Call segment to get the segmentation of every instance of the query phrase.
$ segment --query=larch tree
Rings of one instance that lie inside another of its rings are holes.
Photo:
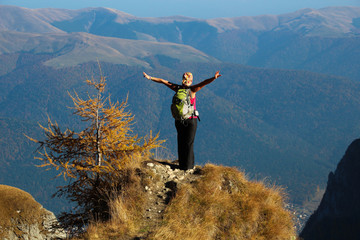
[[[74,104],[74,114],[80,116],[83,121],[87,122],[87,127],[78,133],[67,128],[63,133],[57,123],[52,121],[48,117],[48,126],[41,126],[45,134],[45,141],[31,139],[39,144],[37,159],[42,162],[41,167],[54,168],[59,172],[58,176],[62,176],[68,180],[68,184],[60,187],[54,196],[62,196],[77,204],[72,211],[61,213],[59,218],[62,227],[78,231],[82,229],[92,220],[108,220],[109,216],[109,202],[117,196],[128,182],[126,171],[129,166],[150,156],[150,150],[161,146],[162,141],[158,139],[158,134],[154,138],[151,133],[143,138],[134,135],[131,129],[134,117],[127,109],[127,99],[120,103],[111,101],[110,96],[104,97],[106,82],[105,77],[101,76],[99,81],[87,80],[87,84],[94,88],[96,93],[84,100],[76,92],[69,94]]]

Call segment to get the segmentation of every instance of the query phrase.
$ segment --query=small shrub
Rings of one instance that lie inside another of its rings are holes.
[[[132,175],[127,173],[129,169],[143,159],[149,157],[151,149],[159,147],[163,141],[158,140],[158,135],[153,137],[151,133],[148,137],[140,138],[132,133],[131,127],[134,117],[130,112],[126,111],[127,99],[121,103],[111,101],[109,96],[104,98],[104,93],[106,84],[105,77],[101,77],[99,81],[87,80],[87,84],[93,88],[96,94],[84,100],[75,93],[70,96],[74,103],[74,114],[80,116],[82,120],[89,124],[86,128],[78,132],[68,129],[62,131],[56,122],[52,122],[49,118],[47,127],[41,126],[45,134],[45,140],[30,139],[39,144],[39,159],[42,163],[41,167],[54,168],[59,171],[59,176],[70,179],[68,185],[60,187],[55,196],[63,196],[76,203],[76,207],[69,212],[62,213],[59,218],[62,227],[74,233],[78,233],[84,230],[89,223],[94,220],[105,221],[110,218],[110,202],[117,198],[117,196],[125,193],[126,186],[131,180]]]

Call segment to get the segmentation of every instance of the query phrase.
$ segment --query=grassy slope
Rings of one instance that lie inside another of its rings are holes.
[[[146,59],[152,55],[165,56],[180,62],[219,62],[215,59],[192,47],[185,45],[173,43],[158,42],[124,39],[98,36],[86,33],[73,33],[69,34],[65,33],[47,34],[20,33],[14,32],[0,32],[0,54],[11,54],[19,52],[26,52],[38,54],[53,54],[53,58],[45,62],[46,65],[57,68],[74,66],[91,61],[98,61],[109,62],[115,64],[123,64],[131,66],[140,66],[148,68],[151,66]]]
[[[133,185],[128,187],[126,193],[112,203],[112,220],[105,223],[95,223],[90,226],[87,232],[81,239],[98,239],[102,238],[123,240],[141,236],[142,239],[190,239],[194,240],[227,239],[289,239],[295,235],[290,213],[284,209],[284,194],[281,189],[274,187],[266,187],[262,182],[251,182],[247,180],[243,173],[233,168],[218,166],[209,164],[204,166],[195,180],[180,185],[175,194],[166,207],[161,221],[157,225],[152,224],[153,219],[146,218],[146,202],[151,200],[150,193],[144,190],[144,185],[140,184],[142,178],[146,179],[148,186],[152,186],[151,181],[156,185],[159,177],[150,170],[143,169],[145,174],[138,175],[136,182],[132,177]],[[145,201],[142,205],[136,204],[137,201]]]
[[[16,225],[18,222],[32,224],[37,223],[42,221],[41,214],[42,216],[44,210],[40,204],[34,200],[34,198],[28,193],[24,191],[17,188],[5,185],[0,185],[0,237],[6,236],[7,232],[3,230],[10,229],[16,229]],[[11,221],[11,219],[15,219],[19,221]]]

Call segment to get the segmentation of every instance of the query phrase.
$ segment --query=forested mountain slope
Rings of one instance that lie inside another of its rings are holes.
[[[334,159],[339,158],[343,146],[356,136],[359,126],[357,120],[360,114],[357,94],[359,90],[359,84],[348,80],[305,72],[291,71],[262,70],[239,65],[219,64],[197,64],[185,65],[179,64],[169,68],[160,67],[152,70],[148,73],[177,82],[184,68],[194,72],[196,82],[211,76],[214,69],[221,69],[223,76],[198,93],[198,108],[201,114],[196,143],[196,164],[203,164],[209,162],[241,167],[254,177],[270,177],[270,180],[287,187],[293,200],[300,204],[319,185],[321,186],[328,171],[334,167]],[[36,171],[31,165],[37,163],[32,158],[35,147],[24,137],[24,133],[39,136],[40,131],[35,122],[45,123],[48,115],[61,125],[77,129],[80,124],[67,107],[72,105],[66,92],[74,89],[83,95],[88,91],[83,86],[84,79],[99,76],[99,70],[96,63],[87,64],[69,68],[55,69],[36,63],[13,71],[0,77],[1,84],[8,87],[2,90],[0,105],[4,134],[1,134],[5,154],[1,160],[6,169],[1,181],[13,183],[13,175],[17,176],[18,182],[27,183],[29,178],[35,181]],[[163,86],[150,82],[142,77],[143,68],[102,63],[102,71],[108,80],[108,88],[114,100],[129,97],[129,110],[135,114],[135,133],[146,134],[150,128],[155,132],[160,131],[160,137],[167,140],[165,146],[168,148],[161,153],[163,158],[176,155],[176,133],[170,112],[171,92]],[[22,171],[32,173],[18,175]]]

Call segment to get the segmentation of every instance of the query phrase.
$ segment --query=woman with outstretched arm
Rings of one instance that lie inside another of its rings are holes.
[[[178,153],[179,164],[179,168],[183,170],[194,169],[194,142],[196,133],[198,117],[196,113],[186,119],[182,120],[175,120],[175,124],[177,131]],[[144,77],[155,82],[163,84],[172,90],[176,92],[182,89],[189,89],[190,100],[191,104],[194,108],[194,112],[197,113],[196,108],[196,93],[205,86],[209,84],[219,77],[221,76],[218,70],[213,77],[205,80],[197,84],[192,85],[193,81],[193,77],[192,73],[188,72],[183,74],[182,83],[181,85],[175,84],[163,79],[155,77],[150,76],[144,72],[143,73]]]

